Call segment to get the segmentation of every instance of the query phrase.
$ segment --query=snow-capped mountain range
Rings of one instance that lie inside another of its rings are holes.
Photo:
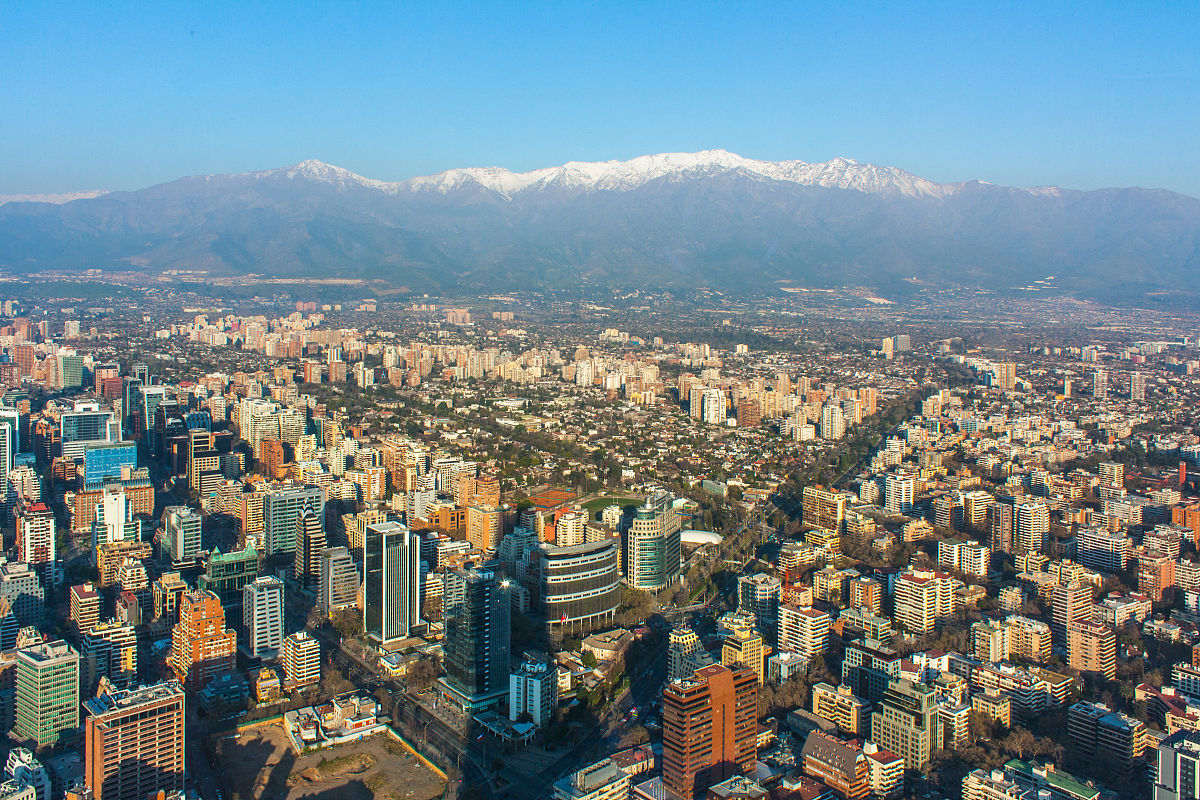
[[[510,198],[528,191],[553,188],[580,191],[630,191],[656,180],[678,176],[699,176],[730,172],[801,185],[852,190],[876,194],[897,194],[910,197],[943,197],[961,191],[965,183],[936,183],[894,167],[876,165],[839,157],[827,162],[783,161],[776,162],[751,159],[719,149],[690,153],[666,153],[642,156],[626,161],[576,162],[519,173],[499,167],[460,168],[397,182],[378,181],[317,160],[307,160],[283,169],[252,173],[258,177],[303,178],[341,185],[355,185],[377,189],[390,194],[432,192],[444,195],[459,190],[481,188]],[[1055,193],[1059,189],[1041,187],[1022,190],[1034,194]]]
[[[586,291],[601,287],[709,287],[752,292],[791,287],[861,286],[896,295],[922,288],[968,287],[1019,293],[1047,275],[1056,275],[1054,291],[1118,301],[1193,292],[1200,266],[1200,200],[1164,191],[1132,188],[1083,191],[1054,188],[1021,189],[974,181],[941,184],[896,169],[840,158],[824,163],[752,160],[721,150],[641,156],[627,161],[577,162],[519,173],[496,167],[458,169],[397,182],[377,181],[316,160],[264,172],[190,177],[136,191],[77,198],[23,198],[0,204],[0,270],[11,272],[76,268],[203,269],[215,275],[356,277],[377,285],[419,291],[488,291],[542,287]]]

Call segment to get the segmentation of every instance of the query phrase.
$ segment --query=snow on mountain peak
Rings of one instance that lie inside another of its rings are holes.
[[[913,197],[943,197],[961,191],[962,184],[938,184],[893,167],[879,166],[839,156],[826,162],[752,160],[719,148],[689,153],[662,153],[639,156],[626,161],[568,162],[560,166],[515,172],[499,167],[459,168],[395,183],[369,179],[345,169],[316,160],[305,160],[291,167],[253,174],[257,177],[299,178],[345,187],[364,186],[391,194],[431,192],[442,195],[463,191],[486,191],[510,199],[529,190],[554,189],[582,192],[632,190],[658,179],[700,174],[739,173],[753,177],[802,185]]]
[[[665,153],[640,156],[627,161],[569,162],[561,166],[516,173],[498,167],[455,169],[429,176],[415,178],[398,185],[412,192],[432,191],[443,195],[469,186],[487,189],[509,198],[530,189],[555,187],[586,191],[630,190],[656,179],[689,173],[740,172],[768,179],[805,185],[847,189],[865,192],[938,197],[953,193],[959,187],[934,183],[893,167],[881,167],[841,157],[822,163],[795,161],[772,162],[748,159],[720,148],[692,153]]]

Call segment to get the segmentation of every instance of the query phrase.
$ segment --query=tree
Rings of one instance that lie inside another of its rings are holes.
[[[432,661],[425,659],[419,659],[410,666],[406,675],[406,679],[409,685],[422,692],[429,689],[438,676],[438,669]]]

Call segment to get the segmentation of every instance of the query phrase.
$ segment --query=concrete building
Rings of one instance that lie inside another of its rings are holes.
[[[197,590],[183,595],[180,606],[180,619],[172,630],[172,645],[170,661],[178,679],[186,686],[199,689],[215,676],[231,670],[234,665],[237,636],[235,631],[226,628],[225,613],[217,594],[209,591]]]
[[[1068,666],[1083,673],[1091,673],[1101,676],[1107,680],[1114,680],[1116,676],[1116,635],[1113,629],[1103,623],[1091,619],[1071,622],[1067,629]]]
[[[304,630],[288,635],[283,641],[283,653],[282,660],[285,682],[292,688],[319,683],[321,674],[320,659],[321,648],[319,642]]]
[[[526,653],[524,659],[509,675],[509,719],[514,722],[524,721],[525,716],[539,728],[551,721],[558,705],[558,677],[556,664],[542,654]]]
[[[872,740],[878,745],[899,755],[904,761],[906,769],[917,770],[929,761],[935,751],[942,747],[943,737],[942,722],[936,708],[937,704],[934,689],[906,680],[892,681],[872,717]]]
[[[670,683],[663,692],[663,789],[679,800],[696,800],[709,787],[737,774],[748,775],[753,772],[757,750],[757,677],[751,670],[743,668],[733,670],[715,664],[696,671],[691,678]]]
[[[318,607],[327,614],[357,606],[361,582],[358,568],[347,547],[333,547],[324,549],[321,553],[321,569],[318,587]]]
[[[80,658],[78,652],[65,642],[58,640],[38,644],[18,650],[15,701],[16,707],[14,733],[19,740],[33,742],[38,748],[56,744],[62,734],[79,726],[79,684]]]
[[[779,607],[779,625],[778,646],[781,651],[795,652],[807,660],[823,652],[827,646],[831,621],[828,613],[809,607],[801,607],[789,604],[784,604]]]
[[[143,800],[160,792],[181,792],[184,787],[185,757],[185,718],[183,689],[177,681],[167,681],[135,689],[105,692],[84,702],[87,716],[85,727],[85,782],[94,800]]]
[[[621,769],[610,759],[606,758],[575,772],[554,784],[554,800],[627,800],[630,795],[631,783],[630,775]]]
[[[279,656],[284,637],[284,585],[278,578],[271,576],[261,576],[244,586],[242,607],[243,625],[246,633],[242,647],[243,652],[251,659],[272,660]]]
[[[922,634],[932,632],[937,625],[952,618],[957,610],[956,581],[946,573],[930,570],[910,569],[897,577],[895,593],[895,617],[899,626],[909,633]]]
[[[870,714],[871,704],[862,698],[856,697],[846,685],[835,686],[822,682],[812,685],[812,709],[813,713],[828,720],[836,725],[841,733],[859,737],[869,737],[871,719]]]

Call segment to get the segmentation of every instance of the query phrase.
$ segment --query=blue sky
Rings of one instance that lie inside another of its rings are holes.
[[[899,167],[940,182],[976,178],[1013,185],[1054,184],[1082,188],[1121,185],[1161,187],[1200,196],[1200,11],[1195,2],[881,3],[677,3],[651,3],[373,4],[209,3],[10,3],[0,13],[0,194],[136,188],[186,175],[266,169],[314,157],[388,181],[458,166],[497,165],[521,170],[576,160],[624,159],[644,153],[722,148],[753,158],[823,160],[839,155]]]

